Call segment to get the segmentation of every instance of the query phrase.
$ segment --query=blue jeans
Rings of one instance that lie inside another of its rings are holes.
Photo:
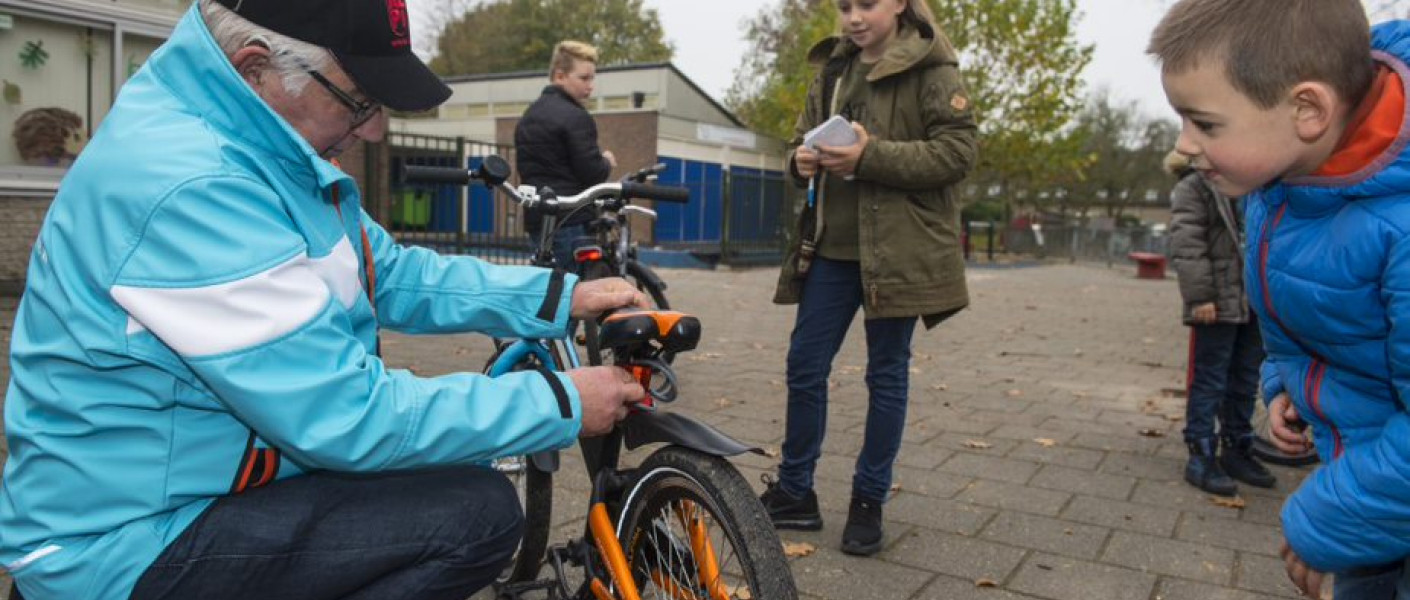
[[[803,287],[787,359],[788,400],[783,458],[778,473],[783,490],[796,497],[812,489],[815,467],[821,452],[827,417],[828,379],[833,361],[864,298],[859,262],[836,261],[819,257],[815,259]],[[900,448],[906,413],[911,342],[918,317],[865,320],[868,358],[866,373],[869,401],[863,447],[856,461],[852,495],[880,502],[885,501],[892,482],[892,466]]]
[[[1410,570],[1404,562],[1377,568],[1360,569],[1335,575],[1333,586],[1335,600],[1410,600]]]
[[[1184,437],[1186,442],[1216,437],[1215,420],[1219,420],[1219,435],[1232,440],[1251,434],[1251,421],[1259,377],[1259,369],[1264,356],[1257,320],[1250,314],[1250,322],[1242,324],[1216,324],[1191,326],[1189,369],[1187,376],[1188,394]]]
[[[552,243],[552,250],[554,254],[554,267],[573,273],[579,273],[575,259],[575,251],[579,248],[596,244],[596,237],[590,234],[585,225],[569,225],[560,227],[556,230]],[[539,232],[528,233],[532,250],[537,252],[539,241]]]
[[[239,494],[218,499],[165,549],[139,580],[130,599],[280,599],[297,600],[340,599],[429,599],[462,600],[493,581],[508,563],[522,535],[523,515],[515,490],[504,476],[489,469],[463,467],[440,470],[357,476],[321,472],[282,480]]]

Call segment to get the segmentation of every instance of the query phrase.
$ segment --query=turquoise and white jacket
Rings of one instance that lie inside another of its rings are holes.
[[[569,445],[580,431],[578,394],[563,374],[516,373],[493,379],[469,373],[427,378],[387,368],[374,352],[378,327],[416,333],[479,331],[505,337],[563,336],[575,279],[537,268],[493,266],[470,258],[443,258],[423,249],[401,247],[363,213],[353,181],[322,158],[252,92],[224,57],[194,7],[138,74],[123,88],[111,112],[65,178],[35,244],[13,333],[11,375],[4,415],[10,453],[0,494],[0,557],[28,599],[126,599],[146,567],[218,496],[313,470],[362,472],[461,464]],[[364,291],[360,226],[365,225],[375,266],[375,309]]]

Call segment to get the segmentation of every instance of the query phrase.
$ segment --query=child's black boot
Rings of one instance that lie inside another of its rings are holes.
[[[1185,473],[1185,479],[1192,485],[1209,493],[1224,496],[1234,496],[1237,492],[1237,484],[1221,468],[1216,458],[1217,444],[1215,438],[1201,438],[1187,443],[1190,454]]]
[[[1238,438],[1221,438],[1221,453],[1219,457],[1219,463],[1222,468],[1230,477],[1247,484],[1262,488],[1273,488],[1276,484],[1276,477],[1252,455],[1252,446],[1254,439],[1252,435],[1245,435]]]

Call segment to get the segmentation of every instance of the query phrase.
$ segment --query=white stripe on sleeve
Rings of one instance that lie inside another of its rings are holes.
[[[330,298],[329,287],[312,266],[308,255],[300,255],[270,269],[235,281],[195,288],[169,288],[114,286],[111,291],[114,298],[133,318],[181,355],[192,357],[220,354],[244,349],[274,340],[295,330],[323,310]]]

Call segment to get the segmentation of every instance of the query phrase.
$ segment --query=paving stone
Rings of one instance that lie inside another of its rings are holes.
[[[1155,595],[1155,600],[1272,600],[1276,597],[1251,592],[1241,591],[1213,585],[1178,579],[1165,578],[1160,582]]]
[[[1029,485],[1037,487],[1105,497],[1120,500],[1127,499],[1137,480],[1132,477],[1099,473],[1090,471],[1051,465],[1046,465],[1029,481]]]
[[[1216,497],[1195,488],[1182,481],[1178,482],[1166,482],[1139,480],[1130,499],[1133,502],[1158,506],[1224,518],[1236,518],[1240,509],[1233,509],[1220,506],[1213,502]]]
[[[1105,452],[1096,450],[1071,447],[1061,444],[1054,446],[1044,446],[1037,443],[1030,444],[1020,444],[1008,453],[1007,457],[1012,459],[1025,460],[1043,464],[1055,464],[1084,469],[1095,469],[1101,462],[1105,456]]]
[[[977,480],[957,496],[955,500],[1008,510],[1014,510],[1048,516],[1056,516],[1068,502],[1073,495],[1063,492],[1036,489],[1014,484],[983,480]]]
[[[989,523],[980,534],[981,538],[1008,543],[1015,546],[1035,549],[1040,551],[1087,559],[1096,558],[1109,533],[1109,529],[1017,512],[1002,512]]]
[[[977,454],[959,453],[936,468],[943,472],[1014,483],[1025,483],[1038,471],[1039,465],[1033,462],[1004,458],[1000,456],[989,456]]]
[[[1132,427],[1125,435],[1118,434],[1114,435],[1086,432],[1078,433],[1069,443],[1074,446],[1108,451],[1121,452],[1143,455],[1150,455],[1160,443],[1158,439],[1143,437],[1137,433],[1139,428]]]
[[[1129,567],[1140,571],[1181,577],[1210,583],[1223,585],[1231,582],[1235,552],[1228,550],[1122,531],[1117,531],[1102,556],[1105,562]]]
[[[829,547],[822,547],[812,555],[795,560],[791,564],[796,583],[801,591],[823,598],[842,600],[858,598],[908,598],[925,586],[933,576],[929,571],[905,566],[882,560],[849,556]]]
[[[923,469],[933,469],[952,457],[956,451],[942,447],[938,447],[932,444],[912,444],[903,442],[896,461],[898,465]]]
[[[1288,578],[1284,561],[1278,558],[1261,555],[1238,553],[1234,586],[1241,589],[1282,597],[1303,598]]]
[[[1032,426],[1012,424],[1006,424],[994,430],[990,435],[991,437],[1017,440],[1021,443],[1030,442],[1036,439],[1050,439],[1056,442],[1065,442],[1075,436],[1074,432]]]
[[[930,470],[898,466],[893,470],[893,487],[902,494],[917,494],[937,498],[951,498],[963,490],[973,481],[974,477]]]
[[[1185,460],[1178,461],[1164,458],[1144,456],[1137,456],[1129,454],[1113,452],[1107,454],[1105,459],[1098,468],[1100,472],[1137,477],[1143,479],[1167,481],[1183,481]]]
[[[1102,498],[1077,495],[1062,513],[1062,518],[1074,521],[1165,537],[1169,537],[1173,532],[1180,514],[1174,510]]]
[[[888,559],[905,565],[971,580],[986,578],[1003,582],[1026,555],[1026,550],[982,540],[920,529],[915,529],[911,534],[890,548]]]
[[[930,446],[954,451],[959,453],[976,454],[986,456],[1004,456],[1020,443],[1014,440],[956,433],[944,433],[926,443]],[[976,448],[971,442],[981,442],[989,446]]]
[[[979,587],[975,581],[943,575],[938,575],[934,581],[917,596],[914,600],[1031,600],[1031,596],[1022,596],[997,587]]]
[[[908,493],[903,490],[884,505],[884,520],[889,523],[894,522],[913,524],[927,529],[969,536],[974,535],[997,514],[997,510],[968,503],[940,499]]]
[[[1044,554],[1035,554],[1024,563],[1015,577],[1006,587],[1012,590],[1054,600],[1126,600],[1148,598],[1154,588],[1156,577],[1150,574],[1081,560]]]
[[[1252,523],[1196,514],[1187,514],[1177,529],[1177,538],[1183,540],[1219,547],[1272,556],[1277,556],[1283,543],[1283,537],[1280,527]],[[1247,512],[1246,508],[1238,512]]]

